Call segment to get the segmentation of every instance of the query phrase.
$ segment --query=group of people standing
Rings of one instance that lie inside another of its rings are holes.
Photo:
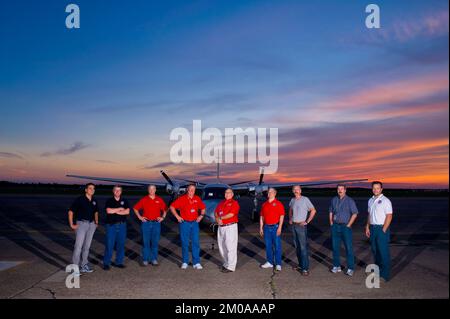
[[[148,194],[139,200],[132,208],[136,216],[141,221],[142,247],[142,266],[158,266],[158,250],[161,231],[161,224],[166,218],[169,210],[179,224],[182,253],[181,269],[187,269],[190,261],[189,248],[191,244],[192,265],[194,269],[202,269],[200,258],[199,224],[206,214],[206,206],[197,194],[195,185],[189,185],[185,194],[179,197],[168,207],[162,198],[156,195],[156,187],[151,184],[148,188]],[[331,229],[333,260],[332,274],[342,272],[340,256],[341,244],[345,246],[347,265],[345,275],[353,276],[355,269],[352,228],[358,214],[358,210],[354,200],[346,194],[347,186],[340,183],[337,187],[337,195],[331,201],[329,208],[329,222]],[[390,277],[389,231],[393,213],[391,201],[382,193],[383,187],[382,182],[376,181],[372,183],[373,196],[368,201],[368,216],[364,234],[370,239],[371,248],[376,264],[380,269],[380,277],[387,281]],[[99,207],[94,195],[96,186],[90,182],[85,189],[85,194],[75,200],[69,210],[69,223],[71,228],[76,231],[76,237],[72,263],[80,267],[76,274],[93,272],[88,262],[89,249],[99,220]],[[127,226],[126,221],[131,209],[128,201],[122,195],[122,186],[116,185],[113,189],[113,196],[107,200],[105,205],[106,217],[106,236],[103,269],[110,270],[114,249],[116,249],[115,267],[124,268],[125,246]],[[261,208],[259,226],[259,232],[265,243],[266,251],[266,262],[260,266],[265,269],[271,268],[281,272],[282,258],[281,236],[285,219],[285,207],[276,197],[277,191],[273,188],[269,188],[266,199]],[[215,219],[218,226],[217,238],[220,254],[223,260],[221,271],[227,273],[235,271],[237,262],[239,204],[234,198],[234,191],[230,188],[225,191],[224,198],[215,208]],[[297,269],[304,277],[309,275],[309,259],[308,226],[314,219],[317,211],[309,199],[302,195],[301,187],[297,185],[292,188],[294,196],[289,203],[288,222],[291,226],[298,263]]]

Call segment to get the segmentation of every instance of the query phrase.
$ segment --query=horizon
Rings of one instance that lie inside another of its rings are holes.
[[[81,182],[66,183],[54,182],[16,182],[4,180],[0,180],[0,185],[3,183],[9,184],[24,185],[50,185],[73,186],[82,186],[86,185],[89,181]],[[432,188],[434,187],[426,188],[417,188],[402,184],[384,185],[383,190],[400,190],[423,191],[449,191],[450,188]],[[140,186],[123,183],[105,182],[92,181],[95,185],[103,187],[116,185],[118,184],[125,187],[138,188],[143,188],[143,186]],[[347,184],[348,189],[364,189],[371,190],[370,181],[365,186],[360,183],[355,185],[351,184]],[[335,189],[335,186],[302,186],[302,188],[311,189]],[[214,183],[214,181],[202,181],[205,183]],[[224,184],[231,183],[232,181],[227,182],[223,182]],[[161,182],[165,182],[162,179]]]

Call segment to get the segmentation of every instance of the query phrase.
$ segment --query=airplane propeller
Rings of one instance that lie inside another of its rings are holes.
[[[252,219],[255,220],[257,219],[256,212],[257,214],[258,204],[259,200],[263,197],[263,193],[268,190],[268,186],[264,182],[264,170],[262,167],[261,170],[258,183],[257,185],[249,185],[249,189],[250,193],[253,197],[254,209],[253,207],[252,215]]]
[[[184,193],[183,185],[181,185],[176,181],[174,182],[162,169],[160,172],[161,174],[167,182],[166,189],[167,193],[171,195],[171,197],[170,201],[172,202],[175,198]]]

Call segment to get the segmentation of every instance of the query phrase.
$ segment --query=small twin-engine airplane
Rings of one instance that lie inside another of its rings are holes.
[[[206,210],[205,221],[215,224],[215,216],[214,212],[217,205],[220,201],[224,199],[224,194],[226,189],[230,188],[237,192],[245,192],[253,197],[254,207],[252,214],[252,220],[256,220],[258,216],[257,213],[258,201],[262,199],[263,193],[268,191],[269,188],[288,188],[295,185],[306,186],[313,186],[330,185],[340,183],[350,183],[367,181],[367,179],[333,180],[325,181],[303,182],[275,183],[264,183],[264,171],[261,170],[258,182],[250,181],[244,181],[226,184],[220,181],[219,163],[218,162],[216,177],[217,181],[214,183],[206,183],[183,179],[172,179],[162,170],[160,171],[166,182],[142,180],[134,180],[113,178],[75,175],[65,175],[68,177],[107,182],[111,182],[130,185],[143,186],[154,185],[158,187],[164,187],[167,193],[172,195],[171,202],[175,198],[185,193],[188,185],[193,184],[201,191],[201,197],[206,206]]]

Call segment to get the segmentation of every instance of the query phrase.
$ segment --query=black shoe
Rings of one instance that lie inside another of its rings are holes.
[[[126,268],[124,264],[120,264],[116,265],[116,267],[122,269]]]
[[[302,270],[301,273],[301,275],[305,276],[309,276],[310,274],[308,270]]]
[[[108,271],[112,268],[108,265],[104,265],[103,268],[103,270]]]
[[[224,267],[221,271],[223,273],[227,273],[234,272]]]

